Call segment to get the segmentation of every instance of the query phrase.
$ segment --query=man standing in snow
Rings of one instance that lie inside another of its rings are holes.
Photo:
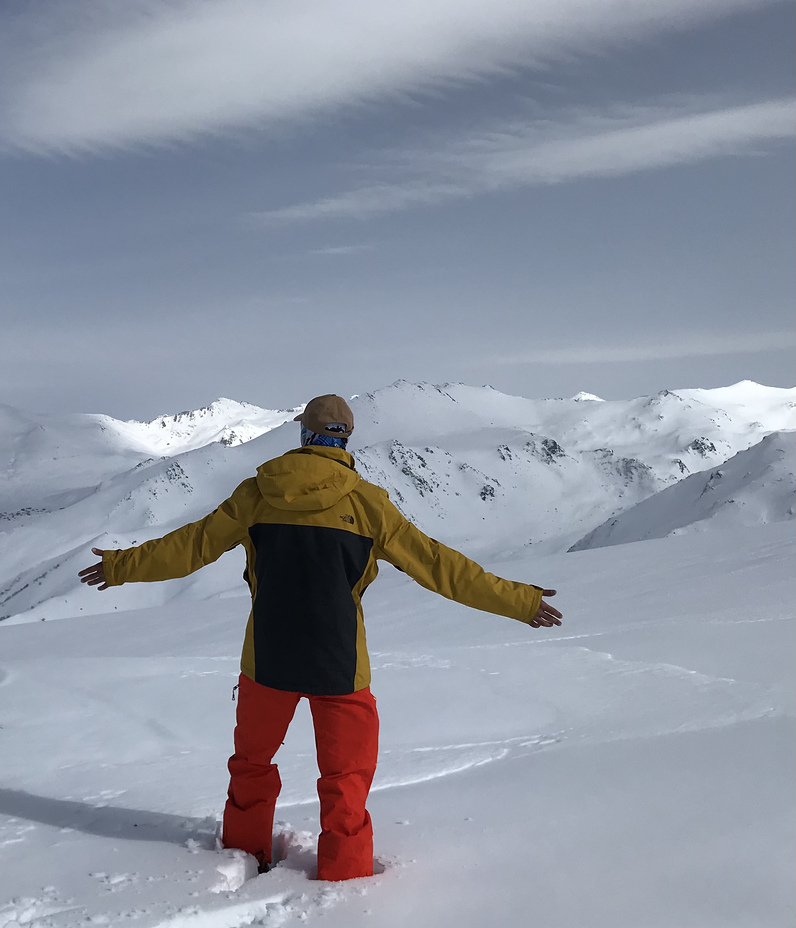
[[[378,572],[377,560],[390,562],[429,590],[476,609],[510,617],[534,627],[561,625],[561,614],[542,599],[556,591],[497,578],[463,555],[428,537],[403,517],[382,489],[361,479],[345,446],[354,428],[353,414],[343,398],[327,394],[311,400],[296,421],[301,422],[301,447],[265,463],[210,515],[159,538],[125,550],[92,550],[102,561],[80,572],[81,581],[103,589],[128,582],[158,581],[187,576],[239,544],[245,547],[252,606],[244,638],[233,754],[229,761],[230,782],[223,823],[223,845],[253,854],[264,872],[271,863],[273,818],[281,783],[273,758],[284,739],[300,698],[308,698],[313,719],[320,776],[318,783],[322,829],[318,843],[318,879],[343,880],[373,874],[373,836],[366,802],[377,763],[378,717],[372,694],[361,597]]]

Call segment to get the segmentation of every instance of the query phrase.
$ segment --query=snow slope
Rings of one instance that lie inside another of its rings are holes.
[[[357,423],[351,447],[362,475],[388,489],[398,506],[430,535],[482,557],[499,557],[531,546],[536,551],[564,551],[600,523],[694,472],[721,464],[776,429],[796,428],[796,391],[743,383],[719,390],[689,390],[624,401],[602,401],[584,393],[570,399],[531,400],[458,384],[438,386],[401,382],[352,400]],[[151,538],[206,515],[263,461],[297,445],[294,410],[275,412],[222,401],[210,408],[144,425],[82,416],[31,426],[29,417],[8,413],[0,434],[10,464],[0,479],[0,497],[7,511],[0,513],[0,621],[30,621],[230,594],[240,591],[241,559],[234,553],[192,578],[144,588],[127,587],[110,592],[103,603],[75,582],[76,571],[86,565],[89,547],[122,547]],[[243,434],[245,419],[261,435],[233,446],[231,434]]]
[[[572,547],[572,551],[662,537],[685,530],[705,530],[709,527],[748,526],[792,519],[796,514],[796,432],[774,432],[751,448],[735,455],[720,467],[695,474],[661,491],[594,529]]]
[[[80,415],[52,416],[25,412],[0,404],[0,507],[7,522],[20,508],[28,511],[45,511],[67,505],[101,481],[157,458],[179,454],[217,442],[233,445],[248,441],[293,418],[297,410],[268,410],[249,404],[222,398],[205,408],[158,417],[150,422],[120,421],[104,415]]]
[[[235,704],[230,700],[248,606],[244,597],[0,628],[0,928],[80,928],[94,924],[143,928],[298,928],[475,928],[537,924],[552,928],[791,928],[796,917],[796,843],[794,651],[796,640],[793,526],[776,524],[538,557],[529,548],[512,560],[487,564],[501,574],[558,588],[564,627],[539,630],[465,609],[426,592],[397,571],[385,571],[364,598],[382,726],[380,764],[372,800],[378,875],[338,885],[314,882],[317,772],[308,710],[303,703],[278,758],[285,789],[277,813],[281,864],[232,892],[241,864],[213,852],[213,831],[224,800]]]
[[[302,705],[278,759],[284,785],[277,826],[281,862],[274,871],[241,884],[245,863],[214,851],[214,831],[223,804],[235,706],[231,699],[248,607],[236,552],[183,580],[96,592],[75,583],[89,547],[133,544],[206,514],[262,461],[297,445],[293,411],[273,412],[221,401],[206,410],[141,424],[84,416],[56,420],[1,410],[0,557],[0,638],[0,928],[76,928],[88,925],[188,928],[323,926],[327,928],[473,928],[543,924],[549,928],[790,928],[796,918],[796,819],[794,537],[787,500],[792,484],[796,392],[743,383],[720,390],[684,390],[614,403],[584,393],[570,399],[528,400],[484,388],[399,383],[353,400],[357,422],[353,449],[363,474],[387,487],[403,510],[434,536],[474,551],[498,574],[557,588],[564,627],[536,630],[436,598],[388,567],[365,596],[369,644],[382,723],[380,765],[370,805],[376,828],[377,876],[340,885],[314,881],[317,775],[309,714]],[[565,554],[565,548],[609,517],[617,519],[607,546]],[[614,540],[672,532],[676,535],[616,548]]]
[[[278,410],[264,409],[254,405],[225,398],[220,398],[208,406],[174,415],[163,415],[149,422],[111,420],[106,424],[119,434],[147,449],[152,454],[172,455],[200,448],[217,441],[229,446],[244,443],[294,418],[299,409]]]

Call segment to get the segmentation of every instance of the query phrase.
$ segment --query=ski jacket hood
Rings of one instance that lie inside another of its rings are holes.
[[[258,488],[266,502],[278,510],[316,511],[330,509],[352,492],[360,481],[360,477],[353,468],[353,456],[342,449],[322,446],[307,446],[290,451],[281,456],[266,462],[257,469],[256,480]]]

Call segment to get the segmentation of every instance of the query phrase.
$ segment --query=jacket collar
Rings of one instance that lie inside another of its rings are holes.
[[[356,469],[354,456],[344,449],[328,446],[309,445],[287,451],[288,454],[310,454],[320,456],[337,462],[355,471]]]

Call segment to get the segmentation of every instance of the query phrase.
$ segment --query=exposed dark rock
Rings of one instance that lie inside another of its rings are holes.
[[[703,437],[699,437],[694,440],[688,445],[686,450],[691,450],[705,458],[709,453],[716,453],[716,448],[713,442],[707,438]]]
[[[548,465],[558,458],[565,457],[566,455],[562,447],[554,439],[548,438],[532,439],[525,444],[524,448],[534,456]]]

